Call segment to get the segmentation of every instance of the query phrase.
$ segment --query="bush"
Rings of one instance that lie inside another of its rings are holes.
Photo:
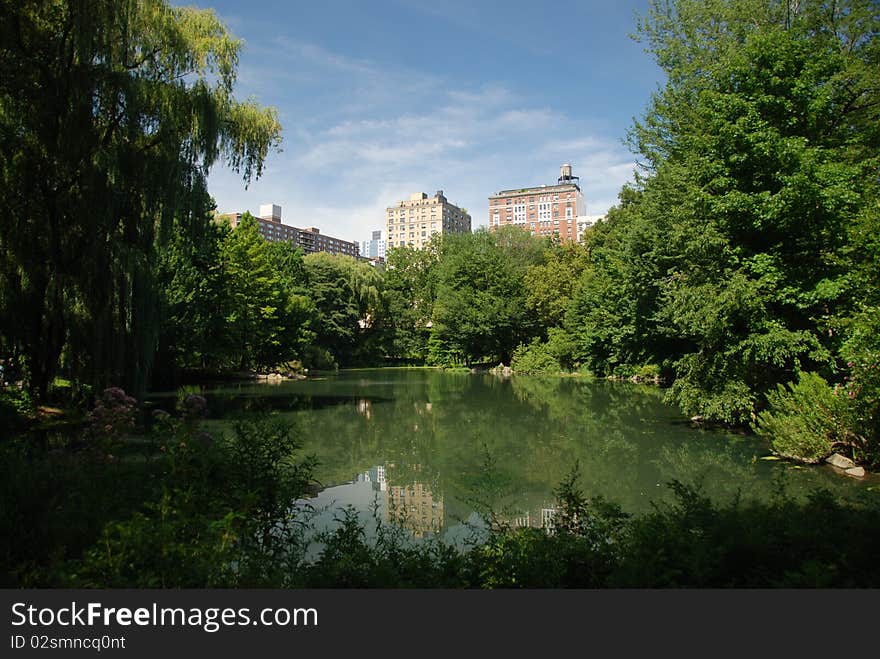
[[[34,412],[34,405],[28,393],[24,390],[12,387],[6,388],[0,386],[0,439],[10,438],[14,436],[26,426],[28,419]]]
[[[574,355],[577,346],[565,330],[558,328],[551,328],[548,332],[548,337],[546,343],[536,338],[530,345],[521,344],[513,353],[511,365],[514,371],[522,373],[558,373],[562,371],[573,371],[575,362]]]
[[[656,364],[644,364],[635,370],[632,379],[639,381],[659,381],[661,374],[661,368]]]
[[[549,352],[547,344],[536,338],[530,345],[522,344],[513,351],[511,366],[515,372],[528,374],[545,373],[559,373],[561,369],[558,360]]]
[[[850,444],[848,427],[849,407],[847,398],[840,388],[833,388],[817,373],[801,373],[797,382],[779,386],[767,396],[768,409],[758,414],[754,427],[758,434],[769,439],[774,452],[782,456],[809,463],[817,463],[829,455],[837,444]]]
[[[861,441],[861,451],[859,457],[871,467],[880,465],[880,308],[874,306],[856,317],[849,331],[849,336],[841,349],[841,356],[846,360],[850,375],[846,382],[845,390],[852,406],[852,429]]]
[[[137,410],[137,401],[132,397],[127,395],[121,388],[113,387],[104,390],[88,417],[89,424],[86,430],[87,436],[94,441],[97,446],[106,451],[118,445],[122,438],[134,429]]]
[[[163,411],[156,411],[156,434],[164,468],[159,485],[161,494],[125,519],[108,522],[96,544],[85,554],[84,560],[70,563],[66,585],[77,587],[225,587],[277,585],[301,558],[298,530],[291,522],[291,503],[304,494],[311,480],[312,460],[294,461],[294,453],[299,447],[290,426],[271,417],[234,423],[232,435],[215,440],[197,426],[204,409],[204,398],[188,394],[180,403],[180,420]]]
[[[303,361],[310,370],[327,371],[333,371],[338,370],[338,364],[334,357],[329,350],[315,345],[311,345],[306,349]]]

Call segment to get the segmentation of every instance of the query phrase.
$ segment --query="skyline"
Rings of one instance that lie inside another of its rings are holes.
[[[256,214],[261,203],[279,203],[284,224],[318,227],[328,235],[359,242],[384,225],[384,210],[413,193],[443,191],[452,203],[469,210],[474,229],[487,224],[488,196],[505,189],[555,183],[561,163],[571,163],[582,184],[588,215],[602,215],[615,203],[621,186],[632,177],[636,159],[623,142],[627,130],[643,111],[662,78],[659,68],[628,35],[635,30],[635,14],[647,12],[647,1],[616,3],[612,8],[599,3],[561,2],[539,13],[527,2],[482,2],[477,6],[456,0],[439,5],[418,0],[396,0],[368,5],[347,0],[328,7],[255,0],[246,7],[232,1],[198,2],[202,8],[212,8],[243,43],[236,94],[239,98],[255,97],[259,103],[276,107],[283,127],[282,152],[268,155],[262,177],[246,188],[238,175],[217,164],[209,176],[209,189],[220,212],[250,211]]]

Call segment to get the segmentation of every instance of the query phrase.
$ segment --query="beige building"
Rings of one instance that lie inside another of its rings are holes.
[[[471,217],[466,211],[449,202],[440,189],[432,198],[423,192],[412,194],[408,200],[401,201],[386,209],[386,231],[388,248],[404,246],[409,246],[421,249],[429,242],[432,235],[436,233],[469,233],[471,229]]]
[[[557,235],[561,242],[579,241],[581,233],[579,222],[583,227],[585,220],[585,205],[579,182],[579,177],[572,175],[572,168],[570,164],[563,164],[560,169],[560,174],[556,185],[543,185],[502,191],[489,197],[489,210],[488,225],[490,231],[495,231],[501,226],[509,225],[518,226],[529,230],[533,235],[546,236]]]

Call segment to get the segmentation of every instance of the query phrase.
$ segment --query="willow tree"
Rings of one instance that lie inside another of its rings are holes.
[[[153,272],[157,248],[166,241],[173,225],[186,232],[198,232],[209,220],[211,202],[205,185],[209,168],[220,159],[248,180],[259,176],[267,153],[281,142],[277,112],[233,97],[240,44],[210,10],[173,7],[163,0],[1,0],[0,7],[0,250],[0,344],[22,356],[30,389],[43,398],[63,359],[74,377],[98,386],[113,381],[138,392],[144,389],[156,343],[158,317]]]

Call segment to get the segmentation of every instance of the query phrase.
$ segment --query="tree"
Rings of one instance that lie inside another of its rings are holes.
[[[316,318],[314,324],[316,335],[314,346],[325,354],[312,354],[312,365],[332,366],[331,358],[336,364],[349,365],[374,362],[378,357],[380,336],[378,330],[381,324],[381,300],[383,284],[382,275],[372,266],[348,256],[339,256],[319,252],[305,256],[304,264],[308,280],[308,289],[316,309]]]
[[[875,3],[755,0],[717,1],[656,1],[638,31],[669,78],[631,134],[631,142],[644,158],[645,174],[595,250],[576,301],[573,328],[592,362],[623,363],[662,357],[676,378],[670,395],[687,412],[729,422],[746,422],[764,403],[765,394],[803,370],[833,374],[841,363],[835,357],[855,302],[866,252],[851,240],[876,202],[880,112],[878,20]]]
[[[444,238],[441,247],[441,256],[437,269],[437,285],[429,347],[431,360],[437,363],[472,362],[483,359],[500,359],[508,364],[514,349],[534,336],[537,329],[535,319],[526,306],[525,271],[543,258],[545,242],[521,230],[513,229],[492,234],[483,230],[470,234],[453,234]]]
[[[164,386],[173,383],[178,369],[203,369],[220,370],[228,367],[233,359],[234,347],[226,319],[231,313],[231,286],[221,258],[221,246],[229,240],[230,225],[206,221],[202,232],[186,234],[184,227],[176,223],[168,242],[158,250],[157,281],[160,302],[158,312],[161,316],[157,353],[153,380],[159,379]]]
[[[525,276],[525,284],[528,291],[527,304],[529,310],[536,314],[538,321],[543,328],[561,327],[577,286],[578,279],[588,264],[588,253],[582,245],[575,243],[569,243],[546,251],[545,262],[528,267]]]
[[[286,343],[285,334],[297,332],[303,323],[298,314],[305,311],[301,302],[291,300],[291,291],[272,257],[271,244],[260,235],[257,222],[249,213],[245,213],[236,229],[228,233],[220,248],[220,259],[228,285],[228,310],[226,318],[226,330],[230,336],[237,368],[273,366],[294,356],[285,352]],[[289,328],[287,321],[291,312],[301,321]]]
[[[33,1],[0,3],[0,202],[5,210],[0,221],[0,290],[0,332],[24,357],[30,389],[44,398],[66,345],[71,375],[96,385],[114,381],[137,393],[145,388],[157,339],[156,247],[167,242],[175,222],[184,227],[204,222],[207,196],[205,176],[219,158],[248,180],[259,175],[267,152],[280,142],[280,128],[275,111],[233,99],[239,45],[211,11],[171,6],[163,0],[60,0],[50,3]]]
[[[425,248],[401,247],[393,248],[388,251],[384,295],[386,327],[386,353],[395,358],[414,359],[424,363],[426,359],[436,288],[436,271],[440,250],[440,234],[435,234]]]

